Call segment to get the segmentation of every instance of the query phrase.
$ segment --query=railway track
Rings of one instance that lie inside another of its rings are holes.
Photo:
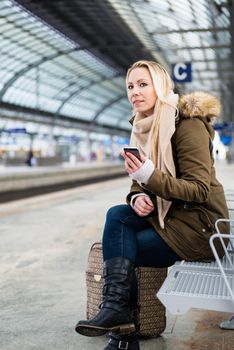
[[[41,195],[64,190],[78,187],[94,183],[96,183],[126,176],[127,175],[123,173],[111,174],[107,174],[99,176],[96,178],[90,178],[77,180],[51,185],[40,186],[31,188],[15,190],[7,191],[2,191],[0,194],[0,203],[4,203],[22,199],[27,198],[33,197]]]

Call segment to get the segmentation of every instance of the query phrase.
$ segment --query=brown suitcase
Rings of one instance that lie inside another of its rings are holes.
[[[156,294],[166,277],[167,272],[167,268],[155,268],[141,267],[136,269],[138,281],[138,302],[140,306],[140,315],[139,319],[140,323],[140,337],[156,337],[164,331],[166,324],[165,308],[157,298]],[[102,295],[103,279],[102,275],[103,271],[103,265],[102,246],[100,242],[98,242],[93,244],[90,250],[88,258],[88,265],[86,273],[87,297],[87,319],[94,317],[98,311],[98,307],[102,300]]]

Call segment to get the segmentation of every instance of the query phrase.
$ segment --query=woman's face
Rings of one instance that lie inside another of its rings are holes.
[[[127,80],[127,88],[128,98],[133,107],[135,112],[140,112],[148,116],[152,115],[157,97],[156,93],[154,88],[152,79],[148,69],[145,67],[141,67],[139,68],[134,68],[130,73]]]

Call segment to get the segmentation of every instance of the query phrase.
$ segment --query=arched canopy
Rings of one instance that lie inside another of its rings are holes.
[[[222,101],[226,109],[225,118],[231,120],[233,113],[233,102],[230,96],[233,90],[233,2],[226,0],[184,0],[180,1],[142,0],[114,0],[90,1],[73,0],[68,2],[64,0],[53,1],[37,0],[2,0],[0,4],[0,43],[1,59],[0,82],[0,100],[4,106],[13,106],[54,115],[55,119],[64,118],[90,127],[99,125],[112,129],[130,131],[128,120],[131,115],[131,109],[127,100],[125,89],[125,73],[128,66],[135,61],[142,58],[155,60],[165,65],[170,71],[173,64],[180,62],[192,62],[192,82],[176,84],[180,91],[205,90],[217,95]]]

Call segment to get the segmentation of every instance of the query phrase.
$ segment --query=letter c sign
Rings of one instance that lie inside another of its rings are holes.
[[[192,74],[191,67],[191,63],[187,62],[183,63],[182,61],[181,63],[177,63],[172,65],[172,77],[174,81],[179,83],[190,82],[192,81]]]

